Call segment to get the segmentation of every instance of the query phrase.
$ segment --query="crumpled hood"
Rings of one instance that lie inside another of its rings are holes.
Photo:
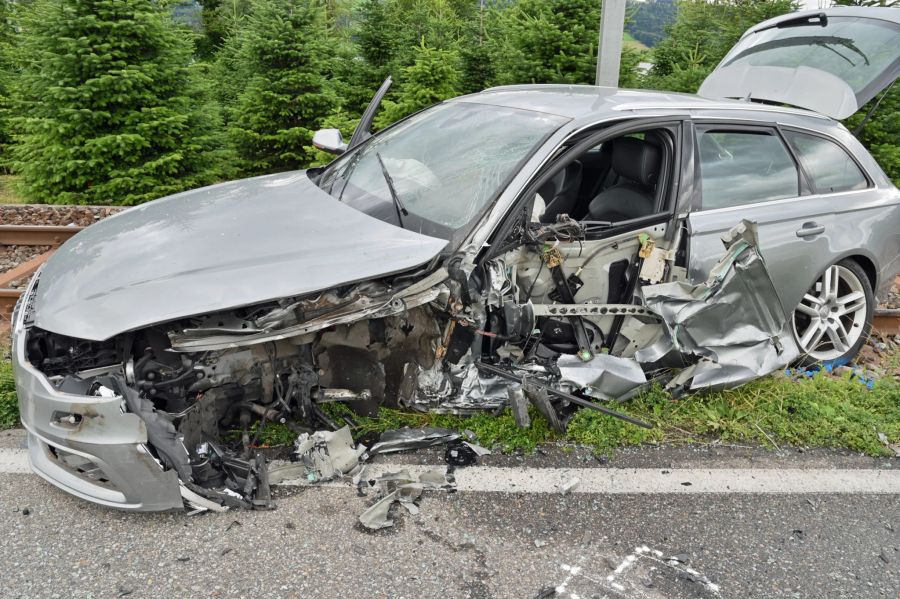
[[[424,264],[439,254],[447,242],[388,224],[344,205],[314,185],[302,171],[236,181],[190,191],[147,203],[105,219],[73,237],[56,251],[42,270],[35,300],[35,325],[49,331],[82,339],[103,340],[122,332],[173,319],[319,291],[344,284],[386,276]]]

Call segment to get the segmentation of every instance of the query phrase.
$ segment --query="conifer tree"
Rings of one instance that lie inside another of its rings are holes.
[[[334,48],[327,23],[325,5],[319,0],[256,0],[245,24],[233,42],[240,45],[238,56],[243,65],[240,71],[249,74],[250,78],[244,89],[238,96],[230,118],[229,134],[246,174],[269,173],[303,167],[315,159],[316,155],[310,140],[325,116],[334,112],[338,104],[330,79],[334,66]]]
[[[558,83],[591,84],[595,81],[597,46],[597,35],[600,18],[600,3],[595,0],[520,0],[502,11],[501,18],[504,39],[496,51],[498,83]]]
[[[176,192],[202,182],[206,156],[203,139],[196,135],[201,118],[192,100],[190,62],[192,47],[184,32],[174,26],[167,10],[151,0],[38,0],[22,21],[21,39],[15,55],[21,72],[17,79],[14,100],[17,113],[12,168],[21,175],[22,190],[34,201],[51,203],[134,204]]]
[[[393,100],[385,100],[376,122],[380,129],[403,117],[428,106],[459,94],[458,88],[459,82],[458,57],[455,52],[428,47],[423,40],[415,50],[416,59],[411,66],[404,68],[399,80],[398,89]]]

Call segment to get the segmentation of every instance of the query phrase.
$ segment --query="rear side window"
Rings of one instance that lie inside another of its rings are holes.
[[[706,210],[744,205],[760,202],[799,196],[799,174],[793,159],[779,137],[772,132],[760,131],[728,131],[708,129],[698,131],[698,146],[700,158],[702,209]]]
[[[805,170],[811,178],[811,182],[816,193],[831,193],[863,189],[868,186],[868,181],[857,165],[844,149],[829,140],[820,137],[792,131],[785,131],[785,136],[794,149]]]

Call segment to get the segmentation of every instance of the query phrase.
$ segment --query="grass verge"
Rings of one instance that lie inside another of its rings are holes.
[[[12,175],[0,175],[0,204],[20,204],[27,203],[27,200],[19,192],[17,188],[18,179]]]
[[[483,414],[467,418],[382,409],[378,418],[358,418],[362,432],[379,432],[399,427],[435,426],[474,432],[479,442],[487,447],[531,451],[539,444],[562,441],[590,446],[599,453],[619,447],[646,444],[708,443],[713,441],[754,443],[775,448],[785,445],[845,448],[872,455],[894,455],[880,440],[877,433],[883,433],[892,444],[900,442],[900,383],[889,379],[879,380],[871,390],[848,375],[841,377],[822,373],[810,378],[796,381],[783,377],[768,377],[734,390],[707,393],[674,400],[659,388],[618,407],[621,411],[654,424],[654,430],[643,429],[589,409],[579,410],[572,419],[564,436],[554,433],[543,419],[534,413],[529,429],[518,429],[509,410],[497,416]]]
[[[0,346],[0,430],[11,428],[19,425],[19,416],[17,399],[12,374],[12,368],[11,363],[5,353],[4,347]]]
[[[900,382],[886,378],[876,382],[871,390],[848,375],[835,376],[822,372],[811,378],[796,381],[780,376],[765,378],[734,390],[714,392],[673,400],[662,390],[654,390],[619,407],[621,411],[654,424],[654,429],[646,430],[588,409],[582,409],[574,415],[564,436],[554,433],[543,418],[533,413],[531,426],[525,430],[517,427],[509,410],[497,416],[482,414],[466,418],[455,416],[382,409],[377,418],[357,418],[361,433],[378,432],[406,426],[412,427],[431,426],[473,431],[482,445],[507,451],[520,450],[531,451],[540,444],[562,441],[590,446],[599,453],[619,447],[646,444],[708,443],[713,441],[754,443],[772,447],[791,445],[845,448],[873,455],[894,455],[879,439],[880,432],[893,444],[900,443]],[[0,358],[0,430],[18,426],[18,408],[10,363],[5,353]],[[260,436],[260,444],[290,444],[296,436],[286,427],[269,424]],[[341,404],[329,404],[328,409],[335,417],[348,408]]]

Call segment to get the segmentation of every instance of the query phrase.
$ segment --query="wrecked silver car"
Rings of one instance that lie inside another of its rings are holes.
[[[62,489],[94,502],[131,510],[164,510],[191,504],[270,508],[268,463],[254,448],[253,431],[271,421],[294,427],[306,451],[340,442],[349,464],[360,455],[346,437],[319,433],[343,428],[326,405],[341,401],[363,415],[385,405],[458,414],[509,408],[524,425],[532,405],[560,431],[575,408],[595,409],[643,425],[612,408],[655,383],[676,393],[735,386],[803,359],[849,361],[866,339],[877,292],[900,268],[900,193],[852,134],[834,119],[868,101],[897,74],[900,27],[896,13],[868,9],[789,14],[750,31],[712,76],[704,97],[579,86],[512,86],[454,99],[417,113],[374,135],[367,132],[384,87],[347,145],[335,130],[316,133],[316,145],[342,155],[326,167],[226,183],[165,198],[107,218],[67,241],[34,278],[14,314],[14,372],[33,470]],[[803,86],[748,89],[755,69],[801,79],[809,75],[841,92],[841,105],[809,104]],[[860,59],[851,71],[829,43]],[[772,101],[819,111],[772,106]]]

